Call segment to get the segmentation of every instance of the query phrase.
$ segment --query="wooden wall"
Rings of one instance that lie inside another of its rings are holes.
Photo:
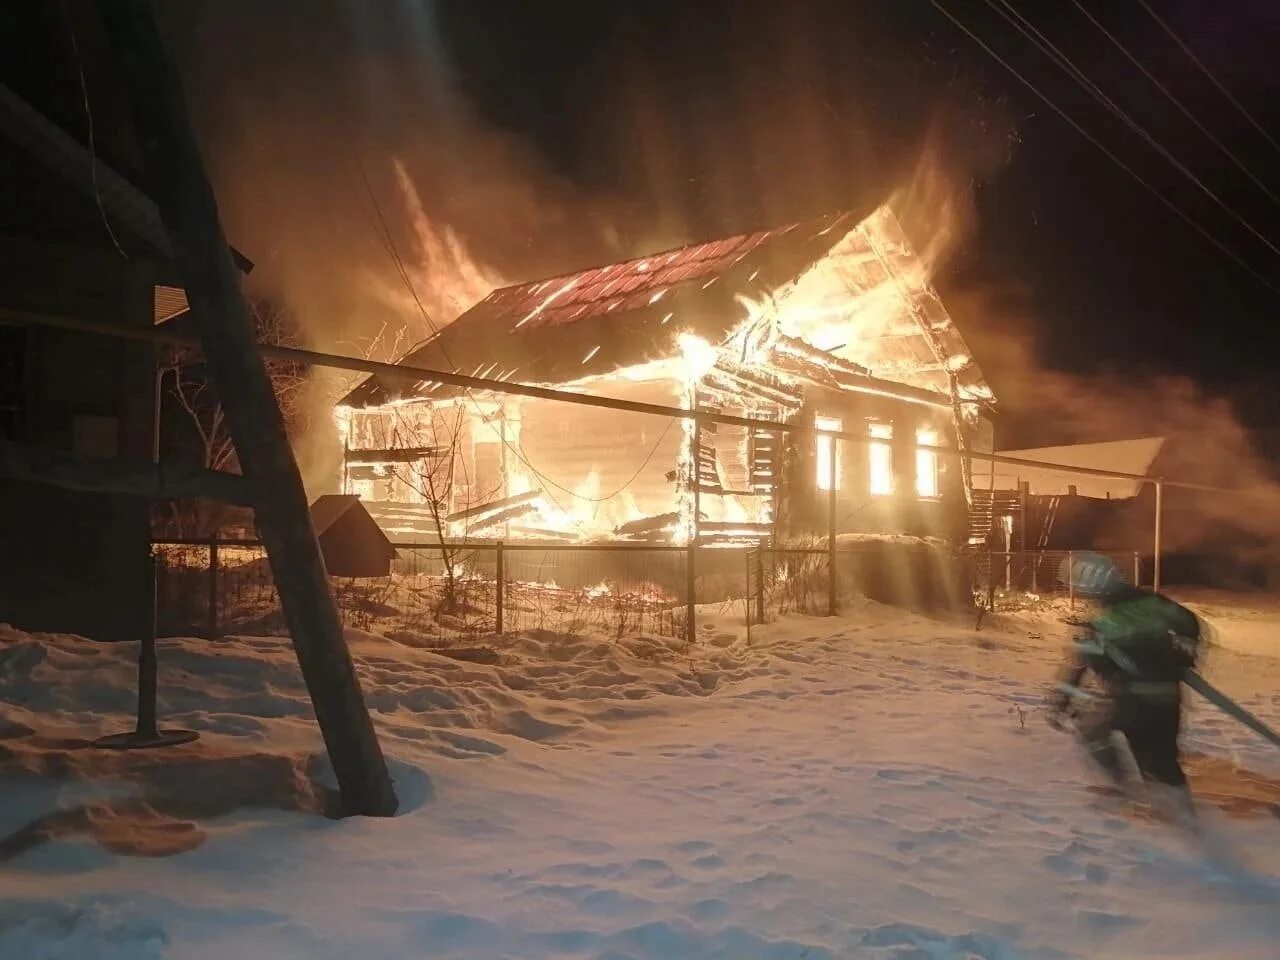
[[[72,632],[102,639],[137,639],[147,622],[148,593],[149,505],[145,499],[83,493],[0,480],[0,621],[31,630]],[[8,420],[6,439],[90,455],[151,459],[152,355],[149,346],[82,334],[26,327],[21,414]],[[13,308],[143,326],[152,324],[154,266],[140,256],[126,261],[113,251],[85,250],[48,243],[0,238],[0,303]]]
[[[892,425],[891,459],[894,491],[886,496],[870,492],[871,454],[868,444],[842,441],[839,445],[840,477],[836,508],[837,533],[898,534],[956,540],[962,538],[967,520],[967,505],[959,461],[940,457],[937,461],[939,496],[921,498],[916,488],[916,431],[926,429],[936,432],[938,445],[952,447],[955,441],[951,410],[869,395],[815,389],[806,396],[806,405],[800,416],[811,421],[815,415],[838,418],[847,432],[868,432],[872,422]],[[780,506],[783,531],[795,536],[810,533],[825,536],[828,526],[828,492],[817,484],[817,458],[814,438],[792,435],[784,469],[786,493]]]

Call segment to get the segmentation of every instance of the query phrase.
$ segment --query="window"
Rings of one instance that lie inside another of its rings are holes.
[[[831,489],[832,470],[834,457],[835,487],[839,491],[842,480],[842,472],[840,460],[836,454],[838,441],[836,437],[817,435],[816,440],[816,485],[819,490],[827,491]],[[832,417],[816,416],[815,421],[815,429],[838,431],[842,430],[842,421]]]
[[[893,493],[893,451],[891,442],[893,437],[893,428],[891,424],[881,423],[870,423],[868,432],[874,441],[868,445],[869,477],[869,490],[872,495],[889,495]]]
[[[938,454],[932,450],[916,449],[916,490],[919,497],[926,498],[934,498],[939,496]],[[916,435],[917,443],[926,446],[938,446],[940,438],[936,430],[928,429],[918,429]]]

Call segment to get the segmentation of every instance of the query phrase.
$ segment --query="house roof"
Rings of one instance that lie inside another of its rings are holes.
[[[1134,439],[1015,450],[999,451],[1000,455],[1022,459],[1145,476],[1149,474],[1152,465],[1165,443],[1164,437]],[[995,464],[991,478],[995,489],[1016,490],[1020,482],[1027,482],[1033,495],[1064,495],[1074,486],[1078,495],[1102,499],[1111,498],[1116,499],[1136,496],[1141,486],[1140,481],[1071,474],[1053,470]],[[989,481],[979,468],[974,468],[974,486],[985,487]]]
[[[689,332],[719,345],[754,311],[775,311],[779,333],[807,341],[819,321],[846,342],[819,345],[847,363],[878,378],[949,395],[952,374],[961,374],[979,399],[991,396],[893,214],[884,207],[868,216],[847,212],[662,252],[580,272],[498,289],[400,360],[402,364],[527,383],[563,384],[678,355],[677,335]],[[371,375],[343,398],[342,405],[365,408],[404,398],[441,399],[458,394],[458,389],[432,381],[384,381]],[[875,330],[867,325],[867,305],[876,307]]]

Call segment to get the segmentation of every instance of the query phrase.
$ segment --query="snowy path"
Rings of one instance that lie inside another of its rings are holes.
[[[981,633],[870,607],[857,618],[792,620],[773,627],[750,649],[725,637],[689,658],[634,642],[528,640],[499,667],[462,663],[369,640],[356,650],[412,811],[390,821],[330,821],[298,812],[243,808],[199,823],[195,838],[159,804],[161,823],[141,819],[186,852],[145,859],[103,849],[103,821],[16,852],[0,872],[0,958],[303,957],[417,958],[914,958],[1275,958],[1280,955],[1280,822],[1267,813],[1233,819],[1211,810],[1208,842],[1110,812],[1085,788],[1090,776],[1068,738],[1049,729],[1035,711],[1059,648],[1053,639],[1029,639],[1025,627]],[[192,642],[163,652],[165,668],[203,678],[198,690],[172,695],[165,709],[184,722],[220,732],[202,742],[256,749],[292,744],[294,764],[315,745],[300,688],[280,643],[254,640],[218,650]],[[72,641],[58,641],[50,663],[35,663],[19,636],[0,659],[0,690],[8,722],[44,730],[53,716],[83,734],[120,727],[128,689],[127,663],[99,663]],[[1188,744],[1214,758],[1198,763],[1207,790],[1240,779],[1233,766],[1280,777],[1280,753],[1200,705],[1191,718]],[[1272,722],[1280,716],[1280,660],[1218,653],[1209,674]],[[7,834],[42,810],[84,802],[83,778],[17,777],[9,773],[2,826]],[[83,714],[82,686],[66,678],[85,660],[84,676],[110,677],[120,697]],[[18,738],[9,765],[37,766]]]

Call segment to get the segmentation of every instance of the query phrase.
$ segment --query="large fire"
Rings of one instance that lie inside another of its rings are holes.
[[[616,431],[619,415],[606,410],[559,433],[561,447],[547,446],[545,421],[559,415],[542,413],[542,448],[531,456],[522,437],[521,401],[491,403],[487,413],[471,395],[433,404],[429,397],[385,404],[403,426],[414,403],[435,413],[452,407],[473,423],[467,431],[442,442],[438,427],[400,430],[393,436],[363,429],[347,410],[336,416],[341,437],[353,449],[451,446],[445,467],[438,452],[416,469],[404,464],[374,464],[348,490],[424,505],[448,515],[439,526],[448,537],[538,537],[578,541],[629,534],[686,544],[710,530],[723,539],[755,536],[770,519],[774,461],[754,459],[759,438],[743,427],[699,428],[684,418],[651,468],[664,437],[637,440],[634,451],[619,443],[602,455],[590,433]],[[732,294],[740,310],[737,321],[713,342],[693,328],[674,295],[658,329],[670,338],[670,354],[602,373],[599,354],[608,341],[576,340],[571,361],[592,371],[560,388],[615,396],[629,385],[669,384],[663,405],[715,409],[786,418],[800,411],[810,369],[825,377],[870,375],[937,394],[945,411],[991,395],[983,385],[964,381],[973,359],[949,346],[952,329],[944,311],[927,312],[937,298],[929,286],[929,263],[913,254],[892,211],[884,206],[838,240],[828,253],[788,284],[751,296]],[[455,236],[434,230],[410,184],[400,169],[403,189],[415,217],[424,261],[443,262],[449,296],[459,307],[488,293],[498,279],[472,262]],[[895,439],[893,423],[857,421],[869,432],[865,475],[851,480],[876,497],[895,494],[894,445],[910,438],[921,446],[939,445],[940,433],[932,428]],[[590,300],[576,275],[533,285],[514,320],[514,329],[550,329]],[[846,485],[835,439],[818,437],[814,461],[818,490]],[[916,449],[914,491],[921,499],[939,496],[937,453]],[[647,467],[664,485],[665,505],[657,511],[632,484]],[[466,373],[520,377],[518,369],[500,371],[496,361]],[[560,451],[581,446],[596,456],[557,463]],[[662,286],[641,293],[650,307],[666,299],[672,287]],[[855,429],[837,419],[820,417],[815,425],[826,430]],[[635,458],[636,475],[606,459],[616,451],[620,461]],[[661,267],[657,258],[631,265],[638,274]],[[705,290],[722,278],[714,275],[700,283]]]

